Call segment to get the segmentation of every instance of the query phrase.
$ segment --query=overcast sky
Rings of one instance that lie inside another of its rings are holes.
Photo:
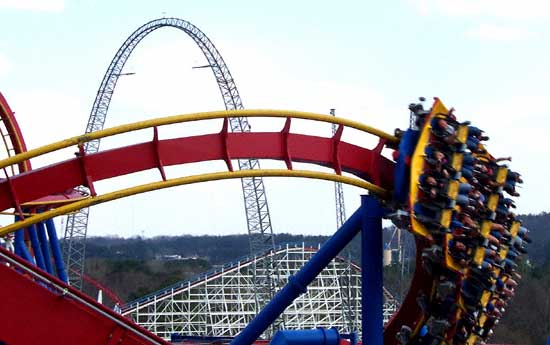
[[[176,1],[0,0],[0,89],[16,113],[29,149],[83,133],[97,89],[110,61],[124,40],[143,23],[164,16],[186,19],[201,29],[218,48],[232,73],[246,108],[293,109],[325,113],[335,107],[338,114],[388,131],[408,125],[407,105],[419,96],[440,97],[448,107],[455,107],[459,117],[485,128],[490,138],[489,149],[498,156],[513,155],[512,168],[524,174],[525,184],[518,202],[519,212],[530,213],[550,210],[548,177],[550,173],[547,132],[550,128],[548,104],[549,46],[545,39],[550,33],[550,5],[547,1],[459,0],[363,1]],[[210,70],[191,69],[206,62],[201,52],[186,33],[167,27],[151,33],[137,47],[123,70],[137,74],[120,78],[105,127],[167,115],[222,109],[223,103]],[[89,235],[140,235],[213,234],[246,233],[246,224],[239,181],[223,181],[159,191],[94,207],[91,211]],[[264,180],[275,232],[330,234],[335,229],[334,187],[331,182],[269,178]],[[100,183],[97,187],[101,193],[159,178],[157,171]],[[218,131],[220,123],[161,132],[164,137]],[[102,149],[151,139],[151,132],[103,141]],[[224,168],[224,164],[210,164],[168,170],[172,177]],[[345,186],[347,215],[357,207],[361,190]],[[71,156],[70,152],[33,161],[35,168]],[[252,127],[279,131],[283,124],[251,120]],[[303,125],[303,131],[318,135],[328,135],[330,129]],[[268,161],[263,166],[279,167]]]

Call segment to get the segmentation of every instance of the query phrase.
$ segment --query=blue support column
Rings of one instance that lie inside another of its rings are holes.
[[[250,345],[263,333],[296,298],[307,291],[307,287],[317,276],[344,248],[360,230],[364,212],[360,207],[342,226],[296,274],[289,277],[289,281],[285,287],[276,294],[273,298],[247,326],[231,341],[230,345]]]
[[[379,202],[374,196],[368,195],[363,195],[361,200],[363,213],[361,236],[361,243],[362,247],[361,254],[362,284],[362,345],[383,345],[383,251],[382,228],[382,219],[384,215],[384,211]]]
[[[351,345],[357,345],[358,340],[357,337],[358,339],[358,334],[356,332],[352,332],[352,334],[351,332],[349,336],[350,344]]]
[[[68,284],[68,278],[67,274],[65,270],[64,262],[62,257],[60,244],[58,239],[55,225],[52,219],[47,219],[45,222],[48,235],[53,256],[55,266],[58,278]]]
[[[24,229],[20,229],[15,231],[14,245],[15,249],[15,253],[29,262],[33,264],[36,264],[26,245],[24,238]]]
[[[20,229],[15,231],[14,245],[15,253],[29,262],[33,264],[36,264],[32,256],[29,251],[25,242],[25,236],[24,229]],[[17,214],[15,217],[15,222],[16,222],[22,219],[18,215]]]
[[[340,345],[340,336],[338,332],[335,328],[326,329],[322,328],[316,328],[318,329],[298,330],[279,330],[274,336],[268,345]]]
[[[49,244],[48,239],[46,234],[46,230],[44,222],[40,222],[36,224],[38,237],[42,251],[43,256],[44,258],[44,262],[46,270],[49,274],[54,274],[53,268],[51,262],[51,256],[49,248]]]
[[[33,251],[36,264],[40,269],[45,270],[46,270],[44,259],[39,240],[36,230],[36,226],[32,225],[26,229],[29,235],[30,240]]]

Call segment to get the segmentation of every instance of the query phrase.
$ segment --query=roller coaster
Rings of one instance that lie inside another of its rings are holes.
[[[4,296],[11,296],[2,302],[0,340],[7,344],[167,344],[163,339],[99,304],[69,285],[52,219],[81,209],[146,192],[195,183],[238,178],[271,177],[288,177],[327,180],[353,185],[368,191],[358,209],[300,270],[288,279],[288,283],[230,343],[251,345],[306,288],[315,278],[360,231],[362,241],[362,343],[367,344],[483,344],[491,335],[521,276],[516,271],[517,263],[526,252],[524,244],[530,242],[527,231],[512,211],[516,203],[504,193],[517,198],[516,185],[522,183],[522,177],[489,153],[483,144],[488,138],[481,129],[457,119],[454,109],[447,109],[438,98],[425,110],[423,102],[411,104],[409,109],[413,120],[407,130],[396,130],[394,135],[348,119],[321,114],[279,110],[229,110],[169,116],[89,132],[27,151],[15,117],[4,98],[0,96],[2,132],[9,154],[0,164],[5,176],[0,181],[0,211],[13,213],[15,222],[0,227],[0,236],[14,236],[14,253],[0,248],[0,274]],[[416,242],[416,269],[410,288],[399,310],[382,329],[382,218],[390,219],[413,234]],[[98,194],[94,183],[151,169],[159,171],[158,181]],[[152,140],[91,153],[85,150],[87,143],[139,130],[149,130]],[[168,126],[217,119],[221,130],[208,134],[162,139],[160,131]],[[231,131],[231,119],[258,117],[284,120],[284,125],[269,132]],[[164,168],[208,161],[223,161],[227,169],[195,175],[169,177]],[[336,124],[337,130],[332,137],[292,133],[292,124],[295,119]],[[76,154],[38,169],[31,169],[30,159],[71,147],[76,150]],[[268,160],[281,161],[287,169],[234,169],[235,160]],[[367,148],[342,140],[343,131],[352,129],[377,140],[375,148]],[[326,344],[338,344],[342,339],[336,330],[321,330],[307,333],[314,344],[320,336]],[[273,339],[273,344],[290,343],[294,333],[280,331]],[[294,169],[295,162],[332,169],[332,173],[316,170]],[[384,149],[393,150],[393,155],[387,158]]]
[[[186,336],[203,336],[229,338],[236,336],[255,317],[255,293],[253,277],[254,265],[263,266],[259,261],[268,260],[277,264],[281,277],[275,289],[277,292],[289,282],[287,278],[297,273],[319,249],[296,243],[278,246],[275,250],[256,256],[245,256],[187,280],[181,281],[122,305],[121,313],[140,325],[167,340],[172,339],[172,334],[182,334]],[[336,328],[343,334],[358,333],[361,328],[361,271],[358,266],[341,257],[336,257],[316,278],[309,286],[307,291],[293,302],[278,319],[276,325],[284,325],[284,329]],[[398,303],[388,290],[384,289],[384,307],[383,322],[387,323],[396,310]],[[265,331],[261,338],[269,339],[277,329]],[[262,278],[267,272],[259,272]]]

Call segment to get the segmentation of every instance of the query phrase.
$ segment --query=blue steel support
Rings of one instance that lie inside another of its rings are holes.
[[[23,258],[29,262],[33,264],[35,264],[35,262],[32,257],[26,245],[24,237],[25,237],[24,233],[24,229],[20,229],[20,230],[15,231],[14,246],[16,255],[17,255]],[[15,220],[16,222],[20,220],[20,217],[16,215]]]
[[[349,334],[349,337],[350,345],[357,345],[358,342],[357,341],[358,336],[356,332],[353,332]]]
[[[39,240],[37,234],[36,229],[37,228],[33,225],[26,229],[27,230],[30,240],[33,251],[36,264],[40,269],[45,270],[46,270],[44,259],[41,248]]]
[[[34,264],[35,263],[25,243],[24,238],[24,231],[25,230],[21,229],[15,232],[15,236],[14,243],[15,251],[17,255],[23,258],[29,262]]]
[[[338,332],[335,328],[326,329],[322,328],[306,330],[279,330],[270,342],[269,345],[340,345],[340,336]]]
[[[45,226],[43,222],[36,223],[38,237],[42,251],[42,253],[44,260],[46,270],[49,274],[53,274],[53,268],[51,262],[51,257],[50,253],[48,240],[47,238]]]
[[[250,345],[263,333],[296,298],[307,291],[307,287],[316,277],[344,248],[360,230],[364,212],[361,206],[342,226],[295,275],[289,277],[287,285],[276,294],[273,298],[243,330],[231,341],[230,345]]]
[[[68,279],[67,274],[65,270],[64,263],[61,252],[60,244],[57,235],[55,225],[52,219],[48,219],[46,222],[46,226],[54,260],[55,265],[58,278],[68,284]]]
[[[382,219],[384,215],[384,211],[379,202],[374,196],[368,195],[362,195],[362,203],[363,217],[361,235],[361,243],[362,247],[361,251],[362,289],[362,345],[383,345],[383,251],[382,228]]]
[[[22,257],[23,257],[22,251],[21,250],[21,246],[19,242],[19,230],[14,232],[14,251],[17,256]]]

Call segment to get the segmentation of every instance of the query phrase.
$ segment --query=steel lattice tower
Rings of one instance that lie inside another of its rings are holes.
[[[342,288],[341,294],[342,302],[342,306],[341,310],[343,319],[350,331],[355,331],[357,318],[356,311],[358,309],[357,302],[358,301],[351,288],[351,283],[353,272],[351,265],[351,253],[347,249],[348,259],[348,264],[343,275],[339,275],[340,284]],[[343,225],[347,218],[346,216],[344,199],[343,186],[341,182],[335,182],[335,196],[336,218],[336,229],[339,229]],[[338,126],[336,124],[332,124],[332,135],[336,134]],[[335,109],[330,109],[330,113],[332,116],[336,116]]]
[[[153,31],[163,27],[173,27],[181,30],[190,36],[202,51],[214,75],[227,110],[244,109],[243,105],[233,78],[228,68],[219,52],[207,36],[194,25],[184,20],[176,18],[161,18],[146,23],[129,36],[114,56],[102,80],[93,105],[85,132],[88,133],[103,129],[110,104],[116,84],[122,72],[124,66],[134,49],[143,38]],[[250,244],[251,253],[263,252],[274,247],[274,240],[266,194],[262,178],[242,178],[242,186]],[[81,277],[84,269],[85,245],[89,215],[89,209],[87,208],[68,216],[64,237],[64,244],[63,248],[70,284],[80,289],[82,285]],[[247,119],[243,117],[229,119],[230,129],[234,132],[247,132],[251,130]],[[100,141],[96,140],[87,143],[82,147],[81,154],[96,153],[99,149]],[[261,164],[256,160],[238,160],[239,169],[259,169]],[[271,275],[267,274],[268,282],[258,282],[259,289],[265,289],[265,284],[268,284],[267,289],[271,291]],[[94,192],[89,190],[87,186],[82,186],[79,190],[85,193]],[[269,272],[273,272],[273,264],[264,267]],[[261,308],[261,302],[264,298],[259,296],[257,306]]]
[[[335,182],[335,194],[336,216],[337,230],[343,225],[346,220],[345,204],[344,201],[343,186],[341,182]],[[332,134],[335,135],[337,131],[337,125],[333,123],[332,126]],[[330,113],[332,116],[336,116],[335,109],[330,109]]]

